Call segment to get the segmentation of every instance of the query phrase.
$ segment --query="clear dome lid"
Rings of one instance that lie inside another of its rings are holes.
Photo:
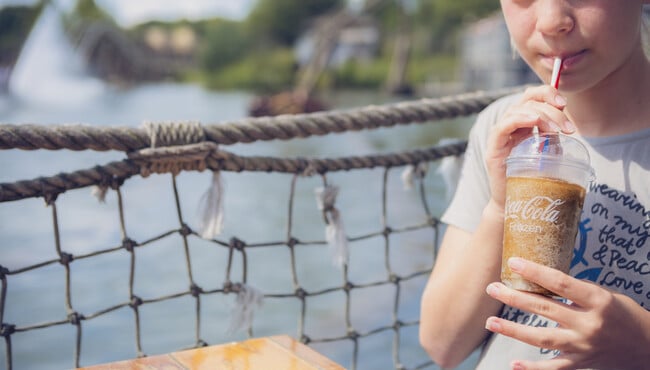
[[[590,156],[588,150],[582,142],[574,137],[558,133],[542,133],[531,135],[514,147],[506,161],[509,176],[524,170],[529,176],[534,174],[565,179],[572,182],[583,183],[594,180],[593,171],[590,164]],[[567,171],[576,173],[568,177]]]

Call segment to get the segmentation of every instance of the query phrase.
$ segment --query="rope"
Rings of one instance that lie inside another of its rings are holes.
[[[435,99],[423,99],[415,101],[364,107],[355,109],[269,117],[249,118],[238,121],[206,125],[202,127],[203,135],[206,140],[219,144],[247,143],[256,141],[283,140],[323,135],[336,132],[355,131],[459,117],[477,113],[493,101],[503,96],[519,91],[520,87],[484,92],[477,92]],[[0,124],[0,149],[16,149],[31,150],[42,149],[57,150],[61,149],[106,151],[113,150],[128,152],[154,146],[151,128],[113,127],[97,127],[86,125],[68,125]],[[197,137],[201,137],[201,127],[192,122],[166,122],[155,129],[159,131],[165,130],[164,136],[154,135],[164,142],[172,142],[176,145],[197,143]]]
[[[145,122],[144,127],[148,133],[150,138],[151,148],[182,145],[202,142],[205,138],[203,130],[199,122]]]
[[[451,144],[390,154],[318,159],[296,158],[279,158],[255,156],[247,157],[216,149],[216,145],[209,143],[203,143],[176,148],[146,149],[129,155],[129,159],[109,163],[103,166],[24,181],[9,183],[0,183],[0,202],[4,202],[36,197],[54,198],[65,191],[95,185],[116,189],[127,179],[138,174],[147,175],[151,173],[172,173],[176,174],[182,170],[201,171],[207,168],[216,171],[224,170],[234,172],[248,171],[290,173],[306,175],[323,174],[328,172],[345,171],[356,169],[369,169],[379,167],[395,167],[435,160],[448,156],[462,154],[466,147],[466,142]]]
[[[295,300],[299,306],[297,337],[304,344],[335,343],[348,343],[352,348],[351,370],[358,369],[360,347],[364,339],[383,332],[393,332],[393,368],[397,370],[416,369],[434,366],[430,361],[414,367],[406,367],[401,363],[400,332],[404,329],[418,327],[418,319],[405,320],[410,315],[398,312],[403,298],[401,292],[403,287],[429,275],[439,241],[440,223],[429,211],[426,204],[430,201],[424,191],[425,186],[422,178],[417,179],[421,196],[420,200],[424,218],[398,227],[389,223],[388,206],[389,168],[385,168],[381,183],[381,227],[347,239],[356,248],[379,247],[383,249],[384,268],[373,269],[373,273],[362,278],[363,283],[352,282],[348,264],[342,268],[342,278],[329,279],[326,287],[308,289],[304,280],[299,280],[298,267],[303,260],[297,250],[327,244],[324,240],[297,240],[295,218],[296,182],[302,175],[294,174],[285,216],[288,221],[285,240],[263,240],[252,244],[235,236],[228,240],[212,239],[208,248],[227,248],[229,255],[225,270],[225,279],[199,286],[192,276],[200,270],[190,252],[190,242],[195,243],[192,247],[200,247],[197,241],[199,237],[182,216],[182,204],[175,178],[172,176],[173,191],[179,225],[143,240],[137,241],[126,230],[126,213],[120,185],[116,189],[121,243],[86,253],[66,253],[66,245],[60,237],[62,232],[55,200],[50,204],[54,234],[54,259],[33,254],[28,266],[16,268],[0,267],[0,336],[6,343],[6,368],[11,370],[13,362],[12,337],[16,334],[37,336],[37,330],[74,325],[73,368],[81,367],[82,329],[101,317],[119,310],[130,308],[133,312],[132,324],[135,341],[135,353],[139,358],[148,355],[142,350],[147,330],[140,322],[146,308],[184,297],[194,300],[194,341],[190,349],[208,345],[202,338],[201,316],[206,313],[201,308],[201,299],[228,299],[228,295],[235,293],[237,301],[245,290],[254,288],[250,283],[248,255],[258,254],[258,249],[289,248],[291,285],[272,293],[258,292],[265,298],[282,299],[286,302]],[[22,276],[37,278],[37,271],[47,267],[63,274],[65,314],[46,322],[15,324],[4,321],[3,313],[10,304],[15,309],[22,309],[30,305],[6,298],[9,285]],[[163,240],[173,239],[176,246],[179,235],[183,240],[182,247],[185,258],[178,261],[186,270],[189,284],[185,288],[144,298],[137,295],[140,288],[135,283],[136,262],[143,248],[159,248]],[[123,294],[107,301],[94,311],[81,310],[74,295],[73,283],[81,278],[80,271],[69,267],[73,263],[95,257],[121,254],[128,252],[128,258],[115,258],[119,261],[111,267],[127,267],[128,282]],[[417,231],[429,231],[433,238],[431,260],[415,266],[409,271],[398,271],[391,268],[390,258],[402,250],[390,240],[401,234]],[[304,322],[316,317],[306,309],[319,297],[323,299],[333,293],[344,295],[342,323],[346,324],[344,333],[332,335],[309,331]],[[392,319],[371,328],[354,325],[352,308],[353,294],[383,287],[392,304],[382,305],[383,309],[392,311]],[[250,325],[246,334],[248,338],[255,336]],[[259,238],[253,229],[253,234],[245,237]],[[23,357],[27,347],[19,349]],[[323,186],[328,183],[323,175]],[[233,258],[234,253],[238,253],[240,258]]]
[[[198,122],[175,122],[147,123],[140,128],[99,128],[82,125],[42,126],[30,125],[0,125],[0,149],[25,149],[118,150],[127,152],[127,159],[83,170],[8,184],[0,184],[0,202],[36,197],[43,197],[52,210],[55,258],[35,261],[28,266],[10,269],[0,265],[0,338],[5,340],[7,369],[12,367],[12,334],[65,325],[73,325],[75,332],[73,359],[74,367],[80,367],[82,327],[90,320],[123,308],[130,308],[133,312],[136,354],[144,357],[141,333],[141,307],[186,296],[194,298],[195,347],[206,345],[201,333],[201,298],[237,294],[253,291],[254,287],[248,283],[248,254],[262,247],[288,247],[290,252],[291,289],[273,293],[258,292],[259,298],[295,298],[300,306],[297,337],[305,344],[352,341],[352,370],[357,368],[359,350],[362,339],[383,332],[393,331],[393,364],[395,369],[406,369],[400,358],[400,333],[403,328],[418,326],[418,321],[404,321],[399,312],[403,283],[428,275],[431,268],[427,266],[405,273],[399,273],[391,267],[390,255],[395,253],[391,241],[395,234],[429,229],[433,235],[432,263],[435,259],[440,223],[430,212],[422,175],[417,177],[424,218],[413,224],[396,227],[388,222],[388,172],[394,167],[418,164],[465,152],[466,142],[454,143],[396,153],[338,158],[282,158],[242,156],[222,150],[218,145],[260,140],[287,139],[347,131],[353,131],[469,115],[479,111],[493,100],[515,90],[504,90],[500,92],[468,94],[452,98],[432,99],[382,106],[371,106],[355,110],[251,119],[203,127]],[[127,233],[121,187],[129,177],[154,173],[177,173],[181,171],[201,171],[206,169],[217,171],[254,171],[292,173],[286,240],[251,243],[233,236],[230,241],[211,239],[215,246],[228,247],[229,255],[224,284],[202,287],[195,281],[189,241],[199,236],[184,219],[175,176],[171,176],[179,226],[137,242]],[[351,238],[340,232],[347,242],[356,243],[383,238],[385,277],[360,284],[351,281],[347,263],[343,267],[341,283],[309,291],[298,278],[296,249],[304,246],[325,245],[329,240],[299,240],[294,231],[294,202],[297,178],[305,176],[321,175],[325,187],[327,183],[325,173],[370,168],[383,168],[380,228]],[[85,254],[67,253],[61,234],[56,204],[58,195],[68,190],[92,186],[115,189],[117,196],[121,243]],[[51,265],[61,265],[65,287],[65,315],[54,321],[23,325],[4,322],[5,306],[15,303],[6,298],[9,282],[15,276]],[[109,306],[94,312],[82,312],[73,302],[72,278],[77,276],[70,263],[101,255],[122,253],[129,252],[128,295]],[[160,296],[141,298],[135,284],[136,257],[141,247],[182,236],[189,288]],[[393,289],[392,320],[373,329],[362,330],[352,324],[352,291],[386,285]],[[312,304],[313,298],[335,292],[345,294],[345,333],[338,336],[313,337],[305,329],[308,303]],[[247,305],[237,307],[242,313],[246,313]],[[252,326],[248,325],[248,337],[253,335]],[[231,275],[231,271],[241,272],[241,277]],[[414,368],[420,369],[432,363],[428,362]],[[236,261],[241,261],[238,269],[234,269]]]

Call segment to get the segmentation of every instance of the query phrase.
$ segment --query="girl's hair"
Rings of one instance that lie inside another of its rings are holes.
[[[650,4],[643,5],[641,32],[642,44],[643,44],[646,56],[650,58]]]

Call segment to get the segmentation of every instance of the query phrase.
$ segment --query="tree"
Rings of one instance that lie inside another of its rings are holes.
[[[209,22],[205,27],[199,58],[201,67],[208,71],[214,71],[224,67],[244,57],[249,51],[249,39],[240,23],[226,20],[217,19]]]
[[[275,43],[286,46],[293,44],[310,20],[318,16],[342,6],[344,0],[259,0],[257,4],[248,17],[246,22],[252,33],[255,39]]]
[[[464,23],[470,20],[478,19],[499,9],[499,0],[419,0],[419,3],[417,15],[419,24],[425,25],[428,29],[430,36],[430,46],[433,52],[452,52],[455,47],[457,34]]]
[[[80,17],[85,21],[105,21],[114,22],[112,17],[106,12],[96,5],[95,0],[78,0],[74,8],[72,13]]]

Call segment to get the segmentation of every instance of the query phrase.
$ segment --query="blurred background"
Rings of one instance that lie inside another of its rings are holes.
[[[81,124],[97,126],[139,126],[145,121],[197,121],[207,124],[241,120],[245,117],[349,108],[516,85],[536,80],[521,61],[513,56],[497,0],[67,0],[34,1],[0,0],[0,123]],[[226,149],[241,155],[332,157],[372,154],[427,147],[446,139],[465,139],[474,117],[455,120],[301,139],[232,145]],[[223,241],[235,236],[249,243],[286,239],[288,193],[292,176],[260,173],[225,173],[225,219]],[[61,249],[76,256],[122,245],[116,192],[109,191],[105,203],[98,203],[86,188],[62,193],[57,200]],[[56,258],[51,210],[39,198],[0,204],[0,265],[12,271]],[[3,322],[22,328],[66,319],[64,268],[57,263],[24,274],[9,274]],[[71,263],[73,309],[87,315],[129,300],[129,253],[123,251]],[[134,178],[122,185],[128,238],[142,242],[179,227],[169,176],[153,175],[146,179]],[[340,187],[337,203],[350,238],[381,230],[382,169],[328,174],[328,181]],[[187,290],[187,275],[179,234],[138,249],[134,294],[147,299]],[[4,150],[0,152],[0,182],[12,182],[73,171],[124,159],[124,153]],[[145,354],[163,353],[194,345],[194,305],[192,296],[142,306],[142,343]],[[127,307],[83,322],[81,364],[86,365],[135,357],[133,312]],[[14,369],[72,368],[75,327],[65,324],[43,329],[15,333],[11,336]],[[266,294],[292,292],[288,252],[286,248],[259,248],[249,254],[249,282]],[[392,323],[393,287],[379,286],[368,291],[352,290],[352,322],[361,333]],[[431,229],[391,236],[394,269],[399,275],[431,267],[432,260]],[[320,178],[301,178],[296,189],[294,236],[301,240],[324,240],[323,218],[316,206],[314,188],[323,184]],[[315,338],[346,334],[342,319],[345,296],[340,292],[310,299],[306,333]],[[341,284],[340,272],[329,263],[326,248],[298,248],[299,281],[308,292]],[[196,284],[207,290],[221,287],[228,251],[200,238],[190,240]],[[233,295],[202,296],[201,338],[211,345],[244,338],[246,333],[226,334]],[[385,279],[382,237],[351,245],[350,280],[359,283]],[[255,336],[296,333],[297,300],[269,300],[256,316],[253,328]],[[399,171],[390,171],[388,225],[395,228],[420,222],[424,214],[418,193],[403,191]],[[198,205],[212,178],[209,173],[181,173],[177,178],[185,221],[196,230]],[[392,368],[392,332],[383,332],[362,341],[358,369]],[[419,298],[427,276],[402,284],[399,319],[407,322],[419,319]],[[433,215],[441,215],[451,194],[433,162],[425,186]],[[417,343],[417,327],[402,331],[401,355],[407,369],[429,360]],[[316,345],[316,349],[348,368],[351,363],[350,342]],[[0,363],[6,363],[6,347],[0,349]],[[475,356],[460,368],[471,369]],[[232,274],[238,278],[242,272],[238,264]]]
[[[343,89],[364,89],[400,95],[434,96],[479,89],[491,89],[530,81],[532,77],[521,61],[513,58],[504,24],[498,12],[499,0],[475,0],[459,2],[452,0],[292,0],[191,1],[63,0],[53,1],[3,0],[0,5],[0,86],[5,92],[21,88],[19,78],[12,75],[20,72],[21,59],[27,59],[23,46],[40,18],[57,17],[56,26],[47,33],[61,33],[65,38],[51,48],[70,47],[78,58],[78,70],[122,88],[153,81],[170,81],[196,84],[211,90],[246,90],[261,96],[287,99],[265,109],[262,100],[250,112],[257,115],[295,110],[316,110],[331,106],[320,95]]]

